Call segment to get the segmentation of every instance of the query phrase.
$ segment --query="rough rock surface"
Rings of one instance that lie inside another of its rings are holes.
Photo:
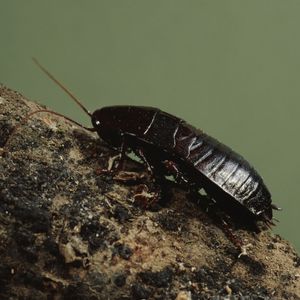
[[[35,115],[16,131],[5,148],[6,152],[0,159],[0,299],[198,299],[300,299],[300,258],[289,244],[280,237],[269,232],[263,232],[258,235],[237,228],[235,232],[246,244],[251,244],[247,256],[238,257],[238,251],[213,219],[199,203],[206,200],[204,195],[196,201],[175,185],[170,183],[170,192],[163,195],[158,203],[151,205],[143,203],[144,198],[136,196],[148,186],[150,195],[152,183],[143,166],[128,159],[124,167],[125,172],[113,175],[100,171],[106,168],[111,158],[117,154],[101,141],[96,135],[74,126],[53,115],[40,113]],[[0,85],[0,148],[4,145],[14,128],[25,115],[41,107],[8,88]],[[128,181],[126,176],[134,179]]]

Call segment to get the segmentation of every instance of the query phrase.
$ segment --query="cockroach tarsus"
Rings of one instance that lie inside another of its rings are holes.
[[[46,112],[55,114],[89,131],[97,132],[100,138],[119,151],[120,155],[119,169],[122,165],[122,161],[129,149],[135,153],[145,164],[152,175],[157,181],[168,174],[173,176],[178,184],[188,186],[196,189],[204,188],[211,197],[216,201],[218,206],[247,228],[256,232],[262,230],[260,224],[270,227],[273,223],[273,210],[279,210],[272,202],[270,194],[261,177],[249,163],[241,156],[225,145],[179,118],[153,107],[131,106],[110,106],[99,109],[92,113],[88,111],[74,95],[66,88],[35,59],[34,61],[44,73],[65,91],[81,108],[91,119],[93,127],[89,128],[84,126],[61,114],[45,109],[33,112],[26,117],[25,121],[33,115],[39,112]],[[9,136],[6,146],[10,140],[12,135]]]

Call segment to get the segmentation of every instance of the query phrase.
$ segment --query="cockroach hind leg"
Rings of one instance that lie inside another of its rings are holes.
[[[253,244],[248,244],[244,245],[241,239],[234,234],[232,229],[230,225],[222,218],[221,219],[221,228],[225,235],[240,252],[238,256],[239,259],[242,256],[246,256],[248,255],[247,250],[248,249],[253,246],[251,245]]]

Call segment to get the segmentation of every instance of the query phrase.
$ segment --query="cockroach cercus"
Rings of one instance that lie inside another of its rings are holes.
[[[97,132],[100,138],[119,151],[122,157],[130,149],[136,153],[147,166],[150,172],[155,176],[164,176],[163,172],[173,175],[177,183],[188,185],[198,188],[204,188],[208,195],[214,199],[219,208],[233,215],[247,227],[254,231],[259,232],[262,224],[267,226],[274,225],[272,221],[273,215],[273,209],[279,209],[271,202],[271,195],[261,177],[255,170],[243,157],[215,139],[177,117],[152,107],[130,106],[112,106],[100,108],[91,114],[76,97],[46,70],[38,61],[34,59],[35,63],[79,105],[85,113],[90,116],[93,127],[88,128],[58,113],[47,110],[41,110],[30,113],[27,117],[39,112],[47,112],[56,114],[90,131]]]

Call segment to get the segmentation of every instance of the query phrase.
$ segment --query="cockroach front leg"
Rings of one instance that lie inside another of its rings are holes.
[[[98,173],[102,174],[109,173],[114,173],[123,169],[124,161],[124,160],[126,156],[126,152],[128,151],[128,147],[126,141],[126,136],[124,135],[122,135],[121,140],[121,145],[119,149],[119,154],[115,155],[116,156],[109,157],[107,164],[107,168],[105,169],[98,170]]]
[[[126,135],[123,134],[122,137],[122,141],[121,143],[119,155],[117,156],[118,158],[118,162],[115,168],[114,167],[114,171],[118,171],[123,169],[125,157],[126,157],[126,153],[128,149],[128,145],[126,139]]]

